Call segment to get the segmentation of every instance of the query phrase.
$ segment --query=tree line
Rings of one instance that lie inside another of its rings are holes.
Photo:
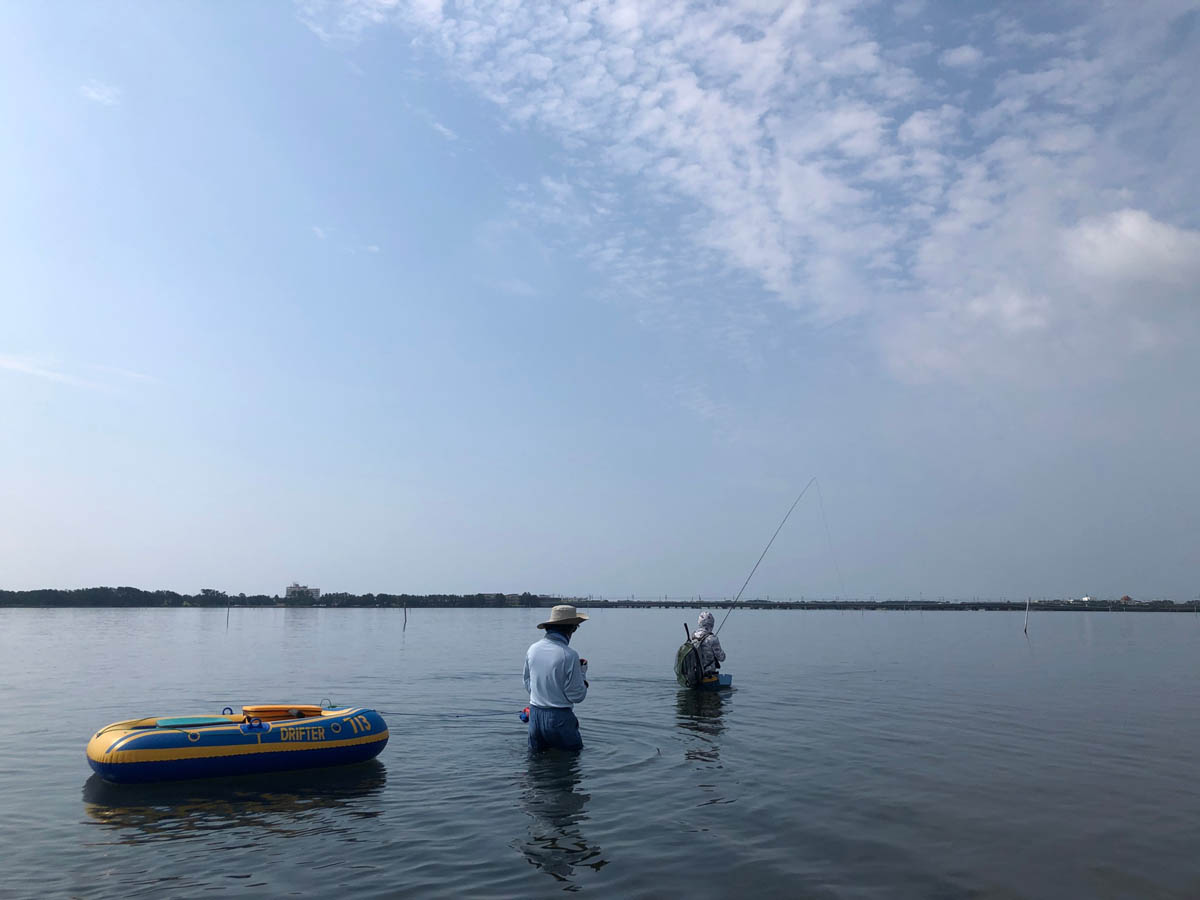
[[[729,599],[651,599],[601,600],[530,593],[510,594],[497,593],[451,594],[326,593],[316,598],[304,593],[294,596],[231,594],[208,587],[193,595],[161,590],[150,591],[125,586],[21,591],[0,590],[0,607],[341,607],[374,607],[541,608],[564,602],[595,608],[725,608],[733,604]],[[739,601],[738,606],[754,609],[934,610],[967,610],[1019,611],[1025,609],[1025,601],[989,600],[936,601],[928,600],[808,600],[764,601],[756,599]],[[1032,601],[1037,610],[1088,611],[1119,610],[1184,612],[1200,609],[1200,603],[1177,604],[1167,600],[1135,602],[1127,596],[1117,600],[1064,601],[1060,600]]]
[[[373,594],[328,593],[315,598],[305,594],[297,597],[257,594],[232,594],[209,588],[190,594],[161,590],[149,591],[127,586],[74,589],[47,589],[23,591],[0,590],[0,607],[215,607],[238,606],[265,607],[458,607],[481,608],[544,607],[562,602],[563,598],[526,592],[519,594],[488,593],[468,594]]]

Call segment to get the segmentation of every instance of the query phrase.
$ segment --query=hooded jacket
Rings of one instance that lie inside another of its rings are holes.
[[[726,655],[721,646],[717,635],[713,632],[714,618],[712,614],[706,611],[701,613],[697,622],[698,628],[692,633],[692,641],[697,646],[704,675],[710,675],[718,670],[722,661],[726,660]]]

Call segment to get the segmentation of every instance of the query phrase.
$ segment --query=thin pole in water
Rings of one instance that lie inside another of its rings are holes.
[[[785,515],[750,572],[718,628],[714,633],[718,634],[738,601],[756,570],[780,531],[795,508],[808,490],[817,480],[815,475],[806,485],[797,497]]]
[[[1031,597],[1027,597],[1027,605],[1025,613],[1024,628],[1024,632],[1027,636],[1028,630],[1028,623],[1031,600]]]

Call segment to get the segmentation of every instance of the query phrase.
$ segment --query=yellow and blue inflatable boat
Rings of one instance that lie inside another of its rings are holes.
[[[378,756],[390,737],[385,722],[378,712],[365,708],[325,709],[319,706],[276,704],[243,707],[239,716],[229,706],[218,716],[149,717],[110,724],[96,733],[87,744],[86,755],[93,770],[106,780],[118,783],[147,782],[248,774],[357,763]]]

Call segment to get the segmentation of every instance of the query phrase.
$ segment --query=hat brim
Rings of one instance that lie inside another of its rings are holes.
[[[551,625],[578,625],[589,618],[587,615],[579,614],[574,617],[566,618],[539,623],[536,627],[543,629]]]

